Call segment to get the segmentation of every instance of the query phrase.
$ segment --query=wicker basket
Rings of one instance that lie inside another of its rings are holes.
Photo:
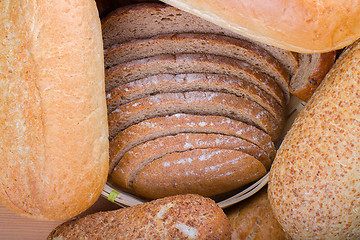
[[[122,207],[128,207],[143,203],[147,201],[138,197],[121,190],[117,188],[108,181],[102,192],[102,196],[111,201]],[[217,203],[221,208],[225,208],[237,203],[251,196],[257,192],[268,183],[269,177],[269,172],[266,175],[243,190],[226,199],[217,201]],[[285,125],[282,138],[284,137],[286,133],[290,128],[293,122],[300,111],[304,107],[305,103],[293,96],[292,96],[288,105],[288,111],[287,121]],[[277,147],[281,144],[278,142]]]

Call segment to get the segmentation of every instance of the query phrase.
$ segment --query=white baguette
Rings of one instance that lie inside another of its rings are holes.
[[[360,71],[359,67],[360,57],[360,42],[357,42],[340,57],[335,64],[305,107],[300,113],[278,151],[270,172],[269,193],[269,199],[277,219],[287,233],[294,239],[360,239],[360,158],[360,107],[359,103],[360,81]]]
[[[99,16],[94,1],[81,0],[77,1],[29,1],[8,0],[0,2],[0,73],[1,77],[0,88],[0,166],[0,202],[23,216],[39,219],[54,220],[66,219],[76,215],[85,210],[97,200],[106,182],[108,167],[108,137],[104,78],[103,49]]]
[[[332,1],[320,0],[316,1],[294,0],[285,1],[281,0],[269,1],[255,0],[163,0],[162,1],[180,9],[186,11],[234,32],[260,42],[291,51],[306,53],[315,52],[326,52],[345,47],[360,38],[360,0],[344,1]]]

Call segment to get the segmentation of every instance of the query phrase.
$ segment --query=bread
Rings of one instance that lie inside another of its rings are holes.
[[[140,4],[134,4],[116,9],[102,19],[102,30],[104,38],[104,45],[106,49],[115,44],[123,43],[130,40],[142,38],[149,38],[161,34],[192,33],[207,33],[218,34],[246,40],[251,42],[271,53],[277,59],[288,69],[290,74],[296,71],[298,64],[298,54],[249,39],[240,34],[235,33],[203,19],[199,17],[166,4],[152,3],[142,3]]]
[[[261,0],[252,1],[218,0],[162,0],[171,5],[200,17],[239,34],[263,43],[291,51],[305,53],[322,52],[326,52],[345,47],[360,38],[360,3],[358,0],[352,1],[328,1],[324,0],[312,1],[293,0],[289,1],[273,1],[265,2]]]
[[[247,123],[255,126],[269,134],[273,141],[278,141],[282,127],[281,123],[276,120],[276,118],[254,101],[231,94],[216,92],[211,92],[193,91],[191,92],[158,94],[137,100],[121,106],[109,114],[109,135],[111,140],[121,131],[132,125],[148,119],[161,116],[165,116],[177,113],[186,113],[198,115],[211,115],[222,116]]]
[[[359,95],[360,87],[359,83],[360,75],[359,67],[360,55],[360,43],[357,42],[342,54],[293,124],[278,151],[270,172],[269,193],[269,199],[277,219],[287,233],[294,239],[360,239],[360,200],[359,196],[360,190],[360,163],[359,159],[360,151],[360,120]]]
[[[222,74],[204,74],[181,74],[177,75],[169,74],[162,74],[154,75],[125,84],[120,85],[107,93],[107,99],[108,113],[110,113],[121,105],[160,93],[166,93],[192,91],[208,91],[230,93],[257,102],[262,107],[267,110],[280,122],[284,122],[285,116],[285,110],[274,98],[253,84],[247,82],[235,77]]]
[[[227,149],[240,151],[252,156],[263,164],[266,170],[269,170],[272,161],[265,152],[265,151],[254,144],[243,139],[237,137],[218,134],[185,133],[184,133],[174,135],[170,135],[151,140],[137,146],[126,152],[117,165],[111,175],[111,180],[121,186],[131,190],[131,185],[139,171],[148,164],[168,154],[196,149]]]
[[[229,230],[229,222],[223,211],[217,206],[213,200],[196,195],[182,195],[160,199],[131,207],[107,212],[101,212],[78,219],[67,222],[59,226],[52,231],[47,239],[153,239],[230,239]]]
[[[110,142],[110,174],[125,153],[132,148],[145,142],[151,140],[161,137],[182,133],[216,133],[225,135],[238,137],[248,141],[256,145],[265,151],[272,160],[275,155],[275,147],[269,135],[262,131],[250,125],[224,117],[218,116],[199,116],[187,114],[174,114],[174,115],[155,118],[143,121],[137,124],[133,125],[122,131]]]
[[[100,22],[95,2],[91,1],[39,1],[24,2],[16,1],[0,1],[1,14],[0,37],[2,43],[0,47],[1,80],[0,91],[1,100],[0,107],[0,151],[1,155],[0,186],[0,202],[16,212],[27,217],[45,220],[59,220],[75,216],[89,207],[97,200],[106,182],[108,170],[108,135],[104,81],[103,49]]]
[[[327,73],[333,65],[335,61],[336,55],[336,51],[333,51],[325,53],[300,54],[300,63],[297,72],[293,75],[291,79],[289,88],[291,93],[300,99],[306,102],[308,101]]]
[[[136,39],[120,44],[115,44],[104,51],[105,67],[110,67],[124,62],[167,53],[175,54],[182,53],[202,53],[226,56],[247,62],[255,66],[263,72],[277,79],[279,84],[283,89],[288,91],[289,74],[284,66],[274,57],[267,51],[255,44],[245,40],[217,34],[209,34],[180,33],[176,34],[169,34],[157,35],[151,38],[145,39]]]
[[[259,192],[247,199],[225,210],[225,212],[229,220],[231,228],[231,239],[236,240],[254,239],[261,240],[285,240],[286,238],[285,234],[282,229],[280,225],[275,218],[270,205],[267,192],[267,187],[263,187]]]
[[[228,192],[237,189],[257,180],[266,174],[266,170],[262,163],[253,157],[240,151],[224,149],[195,149],[182,152],[176,152],[167,154],[141,168],[134,178],[133,182],[130,182],[130,186],[133,187],[135,192],[144,197],[151,199],[178,194],[195,193],[205,196],[213,196]]]
[[[283,92],[282,90],[275,80],[275,79],[263,73],[253,66],[243,61],[240,61],[229,57],[207,54],[178,54],[174,55],[170,54],[163,54],[132,61],[117,65],[106,70],[106,76],[105,80],[106,84],[106,90],[108,91],[119,85],[150,76],[160,74],[174,74],[197,73],[210,73],[225,74],[243,79],[254,84],[265,91],[272,96],[284,107],[286,103],[286,100],[289,96],[289,92]]]

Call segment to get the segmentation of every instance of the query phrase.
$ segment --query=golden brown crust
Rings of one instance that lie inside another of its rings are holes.
[[[300,65],[305,63],[304,67],[300,66],[299,71],[303,71],[305,72],[300,72],[294,75],[290,82],[290,92],[297,97],[302,100],[306,102],[308,101],[335,62],[336,55],[336,51],[332,51],[327,53],[307,54],[301,54],[300,57],[308,60],[304,62],[300,60]],[[306,71],[311,71],[307,75]]]
[[[0,176],[0,201],[21,215],[39,219],[65,219],[80,213],[94,203],[99,196],[106,181],[108,166],[108,143],[106,107],[104,85],[103,55],[100,22],[94,1],[51,2],[42,0],[25,2],[8,0],[0,2],[1,16],[0,38],[2,43],[0,47],[2,82],[0,88],[1,103],[0,136],[1,167]]]
[[[162,1],[181,9],[201,17],[218,25],[255,40],[271,45],[291,51],[307,53],[312,52],[326,52],[342,48],[352,43],[360,37],[360,1],[332,1],[320,0],[316,1],[294,0],[287,1],[283,0],[275,1],[269,1],[257,0],[253,1],[237,0],[164,0]]]
[[[359,83],[360,75],[359,67],[360,55],[360,43],[358,42],[342,54],[325,78],[320,86],[301,112],[289,131],[278,151],[270,172],[269,193],[269,199],[277,219],[287,233],[295,239],[360,239],[360,200],[359,195],[360,189],[359,158],[360,152],[359,95],[360,87]]]
[[[96,213],[82,218],[64,223],[53,230],[48,237],[48,239],[82,239],[86,238],[93,239],[198,239],[200,240],[213,239],[223,240],[230,239],[229,222],[222,209],[217,206],[213,200],[196,195],[190,194],[164,198],[131,207],[113,211]]]

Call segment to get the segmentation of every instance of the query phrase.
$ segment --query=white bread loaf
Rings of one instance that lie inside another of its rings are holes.
[[[287,233],[294,239],[360,239],[360,121],[360,99],[359,95],[360,89],[360,43],[359,41],[342,54],[293,124],[278,151],[270,172],[269,193],[269,199],[277,219]]]
[[[104,78],[103,49],[100,22],[95,2],[86,0],[72,1],[29,1],[8,0],[0,2],[0,76],[0,133],[0,202],[25,217],[47,220],[60,220],[74,216],[85,210],[97,200],[106,182],[108,169],[108,133]]]
[[[360,0],[344,1],[332,1],[320,0],[316,1],[296,0],[278,0],[272,1],[252,0],[163,0],[162,1],[180,9],[186,11],[234,32],[254,40],[277,47],[292,51],[305,53],[316,52],[326,52],[337,49],[340,49],[352,43],[360,37]]]

